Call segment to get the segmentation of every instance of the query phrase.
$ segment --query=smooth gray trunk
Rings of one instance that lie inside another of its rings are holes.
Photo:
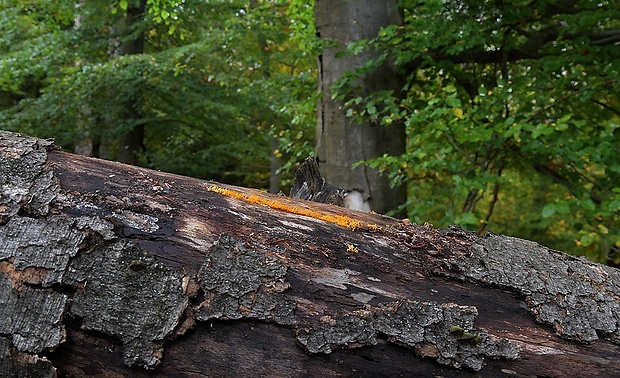
[[[139,163],[139,156],[144,148],[144,141],[145,127],[143,123],[137,123],[120,138],[119,145],[119,151],[116,160],[127,164],[136,165]],[[125,17],[124,34],[127,35],[131,34],[137,23],[142,18],[146,8],[146,0],[139,0],[138,2],[130,3]],[[141,32],[136,34],[136,38],[127,41],[121,44],[119,54],[124,55],[142,54],[144,50],[145,39],[144,34]],[[124,115],[125,120],[129,123],[138,121],[141,117],[141,98],[127,100],[126,107],[126,111]]]
[[[380,52],[369,51],[356,55],[337,58],[335,54],[345,49],[352,42],[364,39],[374,38],[382,27],[403,22],[395,1],[383,1],[315,0],[315,21],[318,34],[323,40],[336,43],[339,47],[326,48],[319,58],[319,89],[323,94],[318,105],[318,120],[316,153],[319,159],[321,172],[328,182],[336,186],[347,190],[350,194],[347,207],[384,213],[397,207],[406,201],[406,187],[391,188],[387,177],[365,166],[351,167],[357,162],[386,155],[401,155],[405,149],[405,132],[403,124],[393,124],[388,127],[369,122],[358,124],[351,118],[347,117],[342,102],[332,100],[331,86],[347,72],[360,67],[370,59],[376,58]],[[380,90],[400,91],[403,85],[403,80],[393,67],[386,66],[376,72],[365,75],[358,80],[362,92],[353,94],[364,96]]]

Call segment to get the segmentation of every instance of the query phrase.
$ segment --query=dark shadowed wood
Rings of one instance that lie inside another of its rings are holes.
[[[37,376],[81,377],[86,376],[126,377],[317,376],[482,376],[611,377],[620,371],[618,350],[620,281],[617,270],[555,252],[528,241],[496,235],[480,237],[456,228],[439,230],[377,215],[350,211],[340,207],[288,198],[56,151],[48,142],[0,131],[0,299],[0,376],[25,376],[25,371],[37,371]]]
[[[331,204],[341,206],[343,206],[345,191],[327,183],[321,175],[318,164],[317,159],[311,156],[305,159],[301,166],[297,169],[293,186],[290,193],[290,197]]]

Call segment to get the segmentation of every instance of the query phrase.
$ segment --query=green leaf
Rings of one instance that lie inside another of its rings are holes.
[[[596,239],[596,235],[592,233],[589,233],[584,235],[580,238],[581,245],[584,247],[587,247],[591,245]]]
[[[119,7],[124,11],[126,11],[128,8],[128,1],[126,0],[120,0]]]
[[[367,108],[366,108],[369,115],[373,115],[377,113],[377,109],[375,105],[373,104],[368,104]]]
[[[556,211],[560,214],[569,214],[570,212],[570,204],[567,202],[565,201],[561,201],[556,204]]]
[[[467,225],[471,226],[476,225],[480,222],[479,221],[478,217],[474,214],[470,212],[466,212],[456,219],[456,223],[460,224],[461,225]]]
[[[447,105],[454,108],[457,108],[461,106],[461,102],[459,98],[455,96],[449,96],[446,100]]]
[[[596,210],[596,204],[589,198],[583,200],[578,202],[578,206],[585,210],[592,212]]]
[[[556,204],[554,203],[549,203],[545,205],[542,210],[542,215],[544,218],[548,218],[550,217],[556,212],[557,208]]]
[[[571,114],[567,114],[563,116],[556,122],[561,123],[566,123],[572,116]]]
[[[347,50],[343,51],[340,51],[336,52],[335,57],[335,58],[339,59],[344,57],[352,55],[352,52]]]

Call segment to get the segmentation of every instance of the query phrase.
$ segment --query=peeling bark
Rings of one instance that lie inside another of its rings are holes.
[[[10,335],[12,345],[22,352],[41,352],[47,349],[52,348],[60,344],[64,338],[64,328],[61,323],[68,296],[48,290],[39,290],[28,287],[15,288],[11,287],[14,283],[10,275],[4,275],[8,272],[3,271],[0,280],[0,318],[4,320],[0,321],[0,333],[4,335]],[[9,267],[9,264],[3,264],[3,267]]]
[[[41,358],[27,353],[17,352],[8,339],[0,336],[0,377],[26,377],[49,378],[56,377],[56,370],[46,358]]]
[[[433,357],[440,363],[459,368],[465,366],[477,371],[482,368],[485,357],[517,359],[520,349],[505,339],[490,337],[486,330],[474,330],[474,320],[478,313],[474,306],[460,306],[452,303],[440,304],[433,302],[402,301],[391,304],[387,303],[375,308],[369,307],[340,316],[335,319],[328,316],[321,320],[326,324],[314,329],[301,329],[297,336],[298,341],[311,353],[330,353],[337,348],[348,348],[369,345],[376,345],[378,335],[385,335],[390,342],[410,347],[421,357]]]
[[[524,295],[527,307],[539,322],[552,325],[557,333],[565,338],[586,342],[593,342],[601,337],[620,342],[620,273],[617,269],[594,263],[584,258],[578,258],[548,249],[530,241],[503,236],[490,236],[477,243],[469,256],[454,256],[449,263],[449,276],[464,277],[478,283],[503,287]]]
[[[84,253],[73,260],[64,277],[63,282],[73,287],[81,287],[74,296],[69,314],[83,319],[82,328],[88,330],[94,330],[119,338],[123,344],[126,365],[138,365],[149,368],[158,364],[162,354],[162,342],[176,327],[188,303],[188,298],[183,287],[184,275],[180,269],[171,269],[160,263],[149,253],[126,241],[119,241],[109,245],[103,244],[90,253]]]
[[[205,291],[207,298],[200,304],[195,319],[203,321],[214,319],[234,319],[249,318],[264,320],[269,320],[281,325],[293,325],[295,321],[294,315],[295,303],[285,298],[281,293],[291,286],[285,282],[287,267],[276,259],[267,257],[258,251],[248,249],[240,242],[227,236],[223,236],[210,251],[198,274],[199,285]]]
[[[280,196],[59,152],[51,142],[0,131],[0,377],[109,376],[114,377],[191,376],[459,376],[475,374],[482,377],[513,376],[613,376],[619,371],[620,277],[617,270],[548,249],[530,241],[495,235],[480,237],[457,228],[440,230],[330,205]]]
[[[0,183],[2,187],[2,197],[0,201],[0,221],[4,222],[17,213],[21,208],[35,215],[46,215],[49,210],[49,204],[54,197],[58,188],[52,172],[44,170],[47,157],[47,149],[53,146],[53,141],[30,138],[12,138],[11,134],[3,133],[0,136],[0,148],[2,152],[0,156]]]

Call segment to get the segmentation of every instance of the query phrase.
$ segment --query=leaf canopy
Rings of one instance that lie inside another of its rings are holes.
[[[355,82],[356,74],[345,77],[337,87],[337,96],[347,101],[350,116],[368,117],[384,125],[403,121],[407,126],[408,150],[403,156],[385,156],[366,163],[370,166],[389,173],[394,184],[409,182],[410,194],[406,209],[415,222],[432,222],[441,227],[456,222],[479,231],[486,229],[532,239],[559,249],[589,256],[597,260],[620,259],[620,213],[618,209],[620,186],[620,8],[617,2],[583,0],[494,2],[483,0],[450,0],[420,1],[406,0],[401,2],[405,23],[385,28],[374,40],[363,43],[384,52],[381,59],[370,64],[376,66],[388,61],[399,66],[408,82],[401,93],[377,93],[363,100],[365,112],[357,113],[361,98],[347,98],[347,90]]]

